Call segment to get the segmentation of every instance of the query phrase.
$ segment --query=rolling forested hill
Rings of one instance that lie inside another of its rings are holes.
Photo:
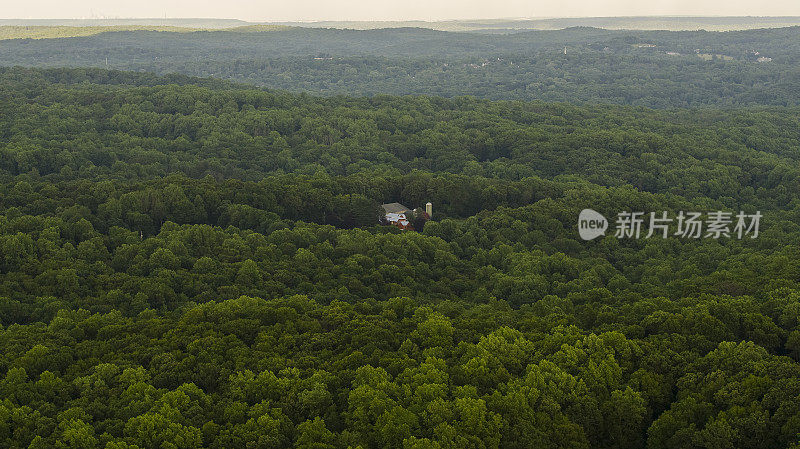
[[[261,89],[220,80],[91,69],[0,69],[0,445],[7,447],[193,448],[268,447],[335,448],[589,448],[797,447],[800,428],[800,123],[797,107],[766,106],[662,110],[620,105],[580,105],[424,96],[321,97]],[[577,236],[577,215],[588,207],[614,218],[618,212],[739,211],[764,214],[759,237],[617,239],[612,233],[586,243]],[[433,202],[434,218],[414,233],[376,224],[379,204],[397,201],[413,207]]]
[[[453,97],[467,95],[496,100],[539,100],[578,103],[612,103],[657,107],[768,105],[792,106],[800,104],[800,71],[800,27],[721,32],[617,31],[580,27],[548,31],[529,31],[500,34],[443,32],[416,28],[353,30],[270,27],[246,27],[223,31],[168,32],[162,31],[121,31],[58,39],[0,39],[0,65],[48,67],[65,66],[93,67],[222,78],[277,89],[328,95],[420,94]]]

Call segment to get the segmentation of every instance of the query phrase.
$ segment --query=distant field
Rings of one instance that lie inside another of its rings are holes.
[[[187,32],[196,31],[197,29],[172,26],[151,26],[128,25],[124,26],[92,26],[88,27],[68,26],[0,26],[0,39],[38,39],[59,38],[91,36],[105,32],[120,31],[154,31],[177,32]]]
[[[58,26],[81,27],[136,26],[166,26],[188,28],[196,28],[215,29],[230,28],[250,24],[247,22],[235,19],[181,18],[183,19],[157,18],[136,18],[134,19],[0,19],[0,26],[47,26],[51,27]]]
[[[209,31],[220,30],[217,28],[184,27],[168,25],[164,26],[156,25],[112,25],[90,26],[60,26],[38,25],[27,26],[19,25],[0,26],[0,40],[17,39],[47,39],[91,36],[107,32],[136,31],[154,31],[178,33],[184,33],[200,31]],[[242,32],[261,32],[289,28],[281,25],[260,25],[254,24],[223,29],[227,31]]]

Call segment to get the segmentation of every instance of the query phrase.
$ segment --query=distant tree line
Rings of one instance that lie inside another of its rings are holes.
[[[722,32],[614,31],[583,27],[560,30],[515,32],[503,34],[458,33],[409,28],[358,31],[350,30],[278,27],[267,31],[197,31],[192,33],[157,31],[122,31],[59,39],[0,39],[1,66],[21,65],[42,67],[79,66],[222,78],[271,88],[327,95],[433,95],[451,97],[467,95],[496,100],[538,100],[587,104],[610,103],[663,108],[705,106],[748,106],[759,105],[792,106],[800,104],[800,79],[796,67],[800,59],[800,27]],[[76,33],[94,33],[94,29],[79,29]]]

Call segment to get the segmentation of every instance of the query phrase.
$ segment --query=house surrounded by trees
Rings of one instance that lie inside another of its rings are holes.
[[[409,208],[399,203],[395,202],[381,205],[385,215],[381,218],[381,222],[398,227],[402,230],[416,230],[415,222],[421,231],[423,223],[431,218],[432,206],[430,202],[426,204],[426,209],[417,211]]]

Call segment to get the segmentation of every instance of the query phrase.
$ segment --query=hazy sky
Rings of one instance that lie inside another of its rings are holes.
[[[413,19],[434,20],[484,18],[662,15],[800,15],[800,0],[558,0],[300,0],[64,0],[0,0],[0,18],[139,18],[143,17],[198,18],[204,17],[231,18],[253,21],[344,20],[409,20]]]

